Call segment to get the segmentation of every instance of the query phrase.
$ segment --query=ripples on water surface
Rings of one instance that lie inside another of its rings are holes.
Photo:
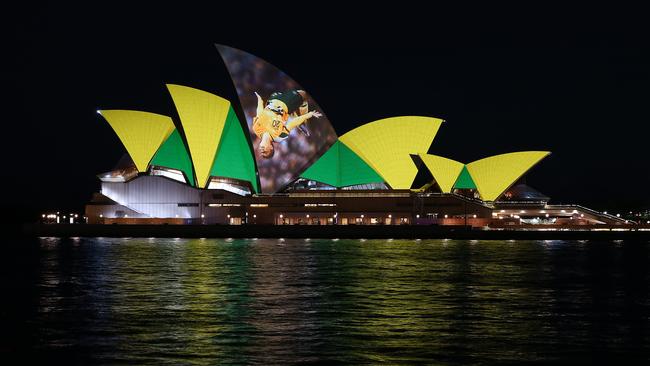
[[[2,259],[2,354],[6,356],[73,363],[190,364],[284,364],[288,363],[353,364],[447,364],[545,362],[616,362],[622,357],[641,363],[650,359],[649,251],[647,243],[535,241],[369,240],[258,240],[94,238],[68,239],[44,238],[9,246]]]

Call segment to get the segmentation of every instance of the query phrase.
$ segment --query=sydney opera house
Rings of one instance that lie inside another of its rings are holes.
[[[338,135],[318,104],[290,77],[265,61],[243,51],[219,45],[218,50],[234,83],[240,102],[237,106],[217,95],[188,86],[168,84],[167,88],[176,113],[170,116],[136,110],[98,110],[99,115],[110,125],[121,141],[127,153],[113,170],[98,175],[101,187],[86,207],[88,223],[244,225],[466,225],[490,228],[526,227],[554,227],[622,223],[619,218],[575,205],[551,205],[548,197],[526,184],[525,174],[551,154],[547,151],[522,151],[506,153],[467,163],[428,153],[443,120],[429,117],[401,116],[370,122]]]

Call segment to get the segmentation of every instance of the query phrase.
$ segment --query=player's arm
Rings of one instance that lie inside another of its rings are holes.
[[[257,98],[257,104],[256,115],[259,116],[261,115],[264,108],[264,102],[260,95],[256,92],[254,92]]]
[[[309,118],[313,117],[318,118],[322,116],[321,112],[315,111],[310,111],[310,112],[295,118],[287,122],[286,127],[289,132],[298,126],[306,122]]]

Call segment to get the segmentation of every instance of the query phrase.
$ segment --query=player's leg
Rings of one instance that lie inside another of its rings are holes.
[[[298,109],[298,115],[303,115],[309,112],[309,107],[307,95],[305,91],[303,90],[297,90],[297,92],[300,96],[302,98],[302,102]],[[308,137],[310,136],[310,134],[309,130],[306,125],[301,125],[297,126],[299,132]]]
[[[298,114],[301,115],[308,113],[309,109],[309,107],[307,95],[305,91],[303,90],[297,90],[297,93],[301,96],[302,100],[302,102],[298,109]]]

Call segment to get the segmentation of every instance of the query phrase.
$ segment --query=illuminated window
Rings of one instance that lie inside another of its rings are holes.
[[[151,175],[156,176],[161,176],[166,177],[179,182],[186,183],[185,175],[179,170],[167,168],[159,167],[152,167],[150,173]]]
[[[220,182],[210,181],[209,185],[208,185],[207,189],[219,189],[233,193],[243,196],[251,193],[249,189],[245,187],[237,185]]]

